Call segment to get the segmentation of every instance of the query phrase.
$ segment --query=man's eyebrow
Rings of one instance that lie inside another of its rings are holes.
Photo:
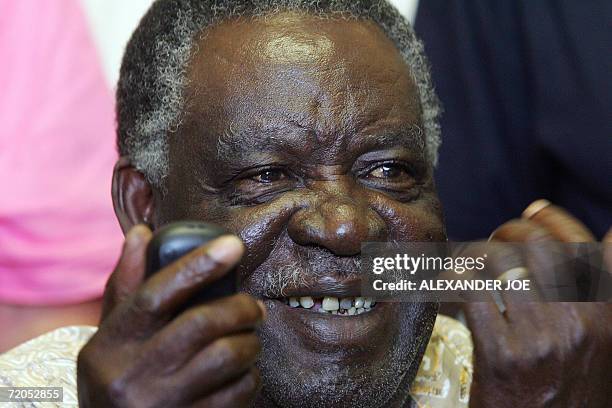
[[[415,150],[419,153],[424,153],[426,148],[424,132],[420,126],[416,124],[409,124],[396,129],[371,132],[366,133],[361,137],[359,139],[359,143],[363,143],[370,148],[381,148],[397,146],[403,146]]]
[[[238,130],[234,129],[230,126],[225,132],[220,135],[217,141],[217,158],[221,160],[239,159],[242,154],[255,151],[260,152],[273,150],[277,145],[286,144],[287,140],[280,138],[280,134],[287,134],[287,127],[268,126],[256,129],[248,128]]]
[[[287,127],[275,126],[266,126],[258,129],[248,128],[237,130],[230,127],[220,135],[217,141],[217,158],[221,160],[240,159],[241,155],[253,152],[264,152],[273,150],[279,146],[287,146],[288,140],[280,135],[291,135],[295,136],[299,133],[305,135],[309,132],[302,128],[294,129],[288,132]],[[364,133],[349,142],[348,147],[355,143],[372,149],[402,146],[410,148],[420,154],[424,154],[426,145],[422,128],[414,123],[394,129]],[[307,144],[307,137],[294,138],[293,142]]]

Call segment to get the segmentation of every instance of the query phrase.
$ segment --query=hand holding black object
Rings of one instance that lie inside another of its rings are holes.
[[[256,395],[259,384],[259,376],[254,364],[260,349],[260,344],[254,329],[264,320],[264,308],[253,298],[242,293],[184,309],[191,299],[233,268],[242,256],[244,250],[241,241],[234,236],[225,235],[189,253],[144,281],[146,248],[152,234],[146,227],[137,226],[128,234],[122,255],[106,289],[103,317],[98,331],[80,352],[77,367],[77,381],[80,407],[160,407],[173,406],[232,407],[249,406]]]

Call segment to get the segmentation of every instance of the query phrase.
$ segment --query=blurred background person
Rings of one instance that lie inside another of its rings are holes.
[[[23,341],[60,326],[97,323],[102,292],[115,263],[121,246],[122,236],[114,216],[110,196],[112,168],[116,159],[114,120],[114,99],[105,79],[83,11],[77,1],[0,0],[0,138],[0,178],[4,193],[0,201],[0,338],[0,352]]]
[[[418,4],[415,27],[432,65],[433,80],[445,111],[441,121],[442,143],[436,181],[446,216],[449,238],[457,241],[486,238],[494,227],[519,214],[527,204],[538,198],[546,198],[568,210],[581,220],[601,239],[612,223],[612,2],[608,0],[575,1],[571,0],[526,0],[508,1],[486,0],[420,0]]]

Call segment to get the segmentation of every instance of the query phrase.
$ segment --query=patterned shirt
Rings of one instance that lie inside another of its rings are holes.
[[[5,353],[0,356],[0,386],[15,387],[63,387],[63,403],[44,402],[36,403],[14,403],[3,405],[11,408],[78,407],[76,381],[76,359],[80,349],[98,329],[90,326],[73,326],[58,329],[29,341]],[[458,321],[442,315],[438,315],[430,340],[416,377],[411,386],[409,392],[419,408],[464,408],[468,406],[469,394],[472,378],[472,360],[473,348],[470,331]]]

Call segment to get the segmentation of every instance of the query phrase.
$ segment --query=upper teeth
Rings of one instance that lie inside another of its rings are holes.
[[[311,308],[314,304],[313,298],[309,296],[305,297],[301,297],[299,300],[299,305],[300,305],[304,308]]]
[[[349,298],[344,298],[340,300],[340,303],[339,307],[345,309],[350,309],[353,305],[353,299]]]
[[[316,299],[310,296],[304,296],[302,297],[291,297],[285,301],[293,308],[297,308],[300,307],[310,309],[316,305],[315,311],[326,313],[346,315],[357,315],[369,311],[375,305],[375,301],[371,298],[367,297],[346,297],[340,299],[336,297],[325,297]]]

